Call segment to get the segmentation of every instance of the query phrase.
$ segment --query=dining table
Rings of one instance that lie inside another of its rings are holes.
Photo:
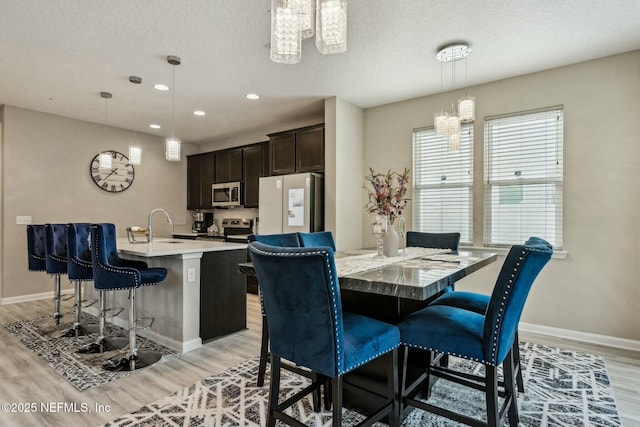
[[[462,249],[458,251],[435,248],[408,247],[399,250],[398,256],[387,257],[378,255],[376,251],[371,249],[362,249],[339,251],[333,253],[340,287],[342,310],[369,316],[395,325],[412,313],[425,307],[449,287],[453,287],[456,282],[497,260],[497,254],[487,250],[477,249]],[[365,389],[384,396],[386,389],[385,378],[385,364],[390,362],[383,357],[375,360],[346,375],[343,379],[345,386],[343,392],[344,405],[366,414],[378,405],[379,401],[370,397],[364,398],[353,389]],[[425,352],[411,349],[408,356],[408,380],[418,376],[426,366],[428,359]],[[238,264],[240,271],[245,274],[256,275],[251,262]]]

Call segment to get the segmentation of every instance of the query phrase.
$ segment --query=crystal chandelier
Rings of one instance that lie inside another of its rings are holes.
[[[321,54],[332,54],[346,52],[347,30],[347,9],[346,0],[272,0],[271,11],[271,42],[270,55],[272,60],[277,63],[292,64],[299,63],[301,56],[302,40],[316,35],[316,45]]]
[[[167,57],[167,62],[172,65],[172,132],[172,136],[165,139],[166,148],[165,153],[166,160],[171,161],[180,161],[180,154],[181,140],[175,137],[175,66],[180,65],[181,61],[179,57],[171,55]]]
[[[467,96],[465,89],[465,96],[459,99],[457,103],[457,114],[452,104],[452,113],[442,111],[434,115],[434,124],[435,132],[439,135],[447,136],[449,139],[449,149],[452,151],[459,150],[460,144],[460,135],[461,123],[468,123],[474,121],[475,117],[475,98]],[[455,85],[455,62],[465,58],[465,88],[466,86],[466,59],[471,51],[470,47],[464,43],[458,43],[447,45],[439,49],[436,57],[441,63],[452,62],[452,90]],[[442,89],[442,66],[441,68],[441,91]]]

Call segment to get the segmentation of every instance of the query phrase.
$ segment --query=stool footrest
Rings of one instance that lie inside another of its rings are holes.
[[[126,308],[122,307],[112,307],[105,309],[104,312],[105,317],[114,317],[120,314]]]
[[[66,301],[71,299],[74,298],[75,295],[71,293],[69,294],[62,294],[60,297],[60,298],[62,301]]]
[[[136,330],[147,330],[151,328],[155,320],[155,317],[142,317],[144,318],[140,318],[136,319]],[[140,321],[145,322],[149,322],[148,324],[140,326],[137,326]]]
[[[89,307],[97,303],[98,301],[98,299],[86,299],[80,301],[81,305],[83,308]]]

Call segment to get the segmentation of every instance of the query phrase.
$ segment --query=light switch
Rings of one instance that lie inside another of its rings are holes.
[[[30,216],[18,216],[17,215],[16,224],[20,224],[22,225],[27,224],[31,224],[32,222],[32,217]]]
[[[188,268],[188,275],[187,280],[190,284],[191,283],[196,281],[196,269],[194,268]]]

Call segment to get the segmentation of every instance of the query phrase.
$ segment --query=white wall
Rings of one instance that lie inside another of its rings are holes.
[[[362,231],[360,227],[354,227],[353,218],[359,215],[364,205],[360,202],[362,195],[361,171],[363,166],[363,118],[364,114],[362,109],[340,98],[331,98],[326,101],[325,112],[325,229],[330,230],[334,233],[337,249],[342,250],[361,246],[362,238]]]
[[[565,135],[564,248],[568,253],[567,259],[552,259],[533,287],[522,320],[527,323],[640,341],[638,305],[640,290],[636,269],[640,261],[638,249],[640,216],[640,142],[640,50],[628,53],[469,88],[469,94],[475,97],[477,103],[474,148],[474,245],[482,245],[483,117],[556,105],[564,105]],[[367,109],[364,114],[364,162],[360,180],[371,166],[378,170],[399,169],[412,164],[412,129],[432,125],[433,114],[461,96],[461,90]],[[491,290],[501,264],[502,259],[459,283],[459,289],[468,288],[487,293]],[[374,241],[369,231],[369,219],[362,209],[364,245],[372,246]],[[411,230],[411,205],[406,217]]]
[[[152,208],[161,207],[170,212],[177,225],[191,224],[186,212],[186,161],[168,163],[164,158],[164,143],[160,137],[137,133],[137,145],[142,148],[142,164],[134,167],[136,174],[132,187],[121,193],[109,193],[97,187],[89,175],[90,162],[97,153],[104,150],[116,150],[128,155],[128,146],[134,142],[133,132],[109,127],[105,133],[104,126],[10,106],[4,106],[4,133],[2,167],[3,183],[1,195],[4,206],[2,220],[2,258],[1,297],[5,300],[27,295],[52,292],[53,280],[44,273],[29,272],[27,266],[26,229],[24,225],[16,225],[16,215],[31,215],[33,224],[79,222],[115,222],[119,236],[125,237],[123,228],[130,225],[146,226],[148,213]],[[154,234],[168,236],[172,229],[159,215],[154,218]],[[193,150],[192,144],[183,144],[183,156]]]

